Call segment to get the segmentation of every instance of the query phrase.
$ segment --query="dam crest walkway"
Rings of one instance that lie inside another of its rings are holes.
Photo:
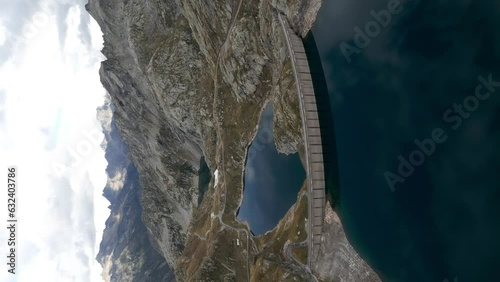
[[[295,78],[301,113],[305,153],[308,194],[308,240],[308,256],[307,265],[311,270],[319,255],[325,214],[326,200],[325,171],[322,138],[317,98],[318,95],[329,95],[326,93],[315,93],[311,71],[310,63],[302,40],[290,27],[284,15],[278,13],[278,18],[282,27],[291,59]]]

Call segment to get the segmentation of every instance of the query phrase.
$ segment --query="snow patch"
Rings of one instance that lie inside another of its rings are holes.
[[[215,178],[214,183],[214,187],[218,185],[219,176],[219,172],[217,168],[214,173],[214,180]]]

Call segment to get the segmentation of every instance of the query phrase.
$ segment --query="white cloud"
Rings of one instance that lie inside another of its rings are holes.
[[[7,38],[7,32],[5,27],[1,21],[0,22],[0,46],[4,45],[5,42]]]
[[[124,169],[121,171],[117,171],[115,175],[112,178],[108,179],[108,184],[111,189],[115,191],[121,190],[123,188],[124,184],[127,175],[127,171],[128,170]]]
[[[99,80],[98,69],[103,58],[100,53],[102,36],[96,23],[92,20],[89,25],[80,21],[84,11],[82,5],[73,5],[68,11],[64,28],[58,25],[55,16],[47,14],[47,22],[37,29],[36,35],[25,41],[20,34],[13,36],[11,31],[3,25],[5,14],[0,14],[0,42],[14,38],[7,60],[0,64],[0,150],[0,174],[5,179],[7,166],[15,164],[18,168],[18,214],[19,222],[17,279],[10,280],[5,268],[0,273],[0,281],[101,281],[101,268],[95,260],[104,227],[105,220],[109,216],[108,201],[101,194],[106,182],[104,153],[99,145],[103,138],[100,126],[96,118],[96,108],[104,102],[104,90]],[[92,41],[81,40],[82,29],[88,28]],[[59,32],[61,28],[65,30],[64,44],[60,44]],[[0,249],[0,256],[5,258],[6,246],[2,243]],[[5,206],[7,193],[0,193],[0,200]],[[0,232],[0,242],[5,242],[5,232]],[[22,15],[10,15],[11,22]],[[54,170],[54,165],[64,168],[58,171]],[[50,6],[46,0],[44,6]]]

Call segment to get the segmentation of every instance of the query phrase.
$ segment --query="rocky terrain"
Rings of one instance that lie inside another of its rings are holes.
[[[277,20],[277,12],[284,13],[295,31],[304,36],[313,24],[321,1],[279,0],[244,1],[234,0],[90,0],[86,8],[100,25],[104,35],[103,53],[107,59],[100,68],[101,81],[110,94],[114,109],[114,121],[130,151],[130,156],[138,171],[141,189],[142,219],[147,229],[152,246],[174,270],[177,281],[252,281],[313,280],[313,276],[299,261],[304,259],[300,248],[306,234],[304,193],[300,194],[298,200],[275,230],[257,238],[252,236],[247,225],[237,220],[236,216],[242,199],[244,167],[248,147],[256,133],[259,116],[266,102],[273,100],[275,137],[277,147],[283,154],[303,151],[299,106],[288,54],[281,28]],[[198,206],[199,186],[198,173],[202,157],[215,175],[210,182],[208,190]],[[316,275],[327,281],[337,278],[338,272],[330,273],[318,267]],[[349,265],[349,271],[358,272],[358,265]],[[99,259],[106,269],[106,258],[100,255]],[[343,257],[348,260],[355,252]]]
[[[318,273],[318,278],[327,281],[357,281],[372,282],[381,281],[377,275],[364,260],[360,257],[347,240],[341,221],[336,212],[332,210],[331,206],[328,202],[325,211],[325,220],[324,231],[322,237],[323,242],[320,249],[319,260],[315,263],[313,272]]]
[[[103,267],[103,278],[107,281],[175,281],[174,274],[163,257],[158,252],[154,250],[149,240],[148,231],[141,219],[142,209],[140,203],[140,189],[138,172],[134,165],[128,160],[128,149],[120,137],[115,123],[112,118],[112,110],[109,100],[104,106],[98,109],[98,117],[102,124],[105,137],[103,145],[108,166],[106,170],[108,177],[108,181],[103,193],[110,202],[110,216],[106,222],[106,226],[97,259]]]

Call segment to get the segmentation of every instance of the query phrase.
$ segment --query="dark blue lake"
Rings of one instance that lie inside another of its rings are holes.
[[[251,230],[255,235],[259,235],[273,229],[290,208],[297,201],[297,195],[306,177],[306,174],[302,165],[298,154],[287,155],[278,153],[275,144],[273,134],[273,107],[270,102],[263,111],[259,124],[259,128],[257,134],[248,151],[248,155],[245,169],[244,190],[243,201],[239,211],[238,218],[241,220],[245,220],[249,223]]]
[[[420,282],[433,281],[499,281],[497,270],[500,266],[500,152],[500,32],[500,7],[497,1],[370,1],[331,1],[324,1],[313,30],[323,66],[333,113],[339,168],[340,197],[338,207],[348,238],[355,248],[380,275],[384,281]],[[389,3],[399,3],[394,13],[387,14]]]

